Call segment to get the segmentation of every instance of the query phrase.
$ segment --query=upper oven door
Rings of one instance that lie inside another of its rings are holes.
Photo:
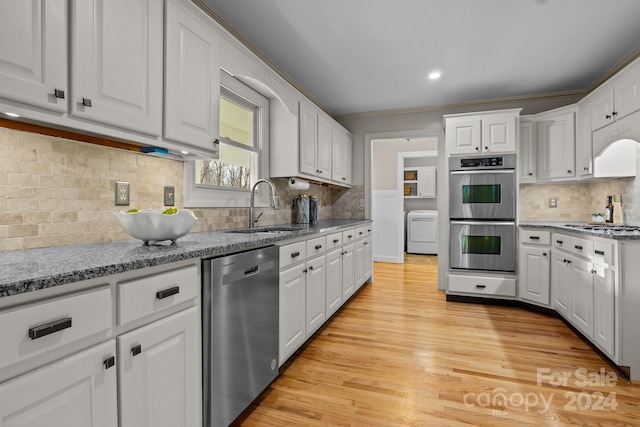
[[[501,170],[484,170],[450,171],[450,219],[457,219],[515,220],[516,215],[516,178],[514,169],[505,169]]]

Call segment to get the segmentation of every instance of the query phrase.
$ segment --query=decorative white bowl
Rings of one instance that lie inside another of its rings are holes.
[[[118,223],[126,233],[133,237],[141,240],[148,245],[153,245],[160,241],[171,240],[174,244],[177,239],[187,234],[195,224],[197,219],[192,211],[187,209],[179,209],[177,213],[171,215],[163,214],[164,209],[145,209],[135,213],[119,212],[114,213],[116,219]]]

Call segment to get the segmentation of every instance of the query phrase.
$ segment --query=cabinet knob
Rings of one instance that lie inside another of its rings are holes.
[[[572,174],[572,170],[567,170],[568,175],[569,174]]]
[[[103,362],[105,369],[105,370],[110,368],[114,366],[115,364],[115,357],[112,356],[105,360]]]
[[[341,180],[346,181],[346,178],[344,177],[341,178],[343,179]]]
[[[488,151],[488,147],[486,145],[484,148],[485,151]]]
[[[543,253],[543,257],[544,255],[546,258],[547,254],[548,253]]]
[[[591,272],[592,274],[596,274],[598,272],[594,269],[592,269]]]
[[[335,239],[334,238],[333,243],[338,243],[339,241],[339,239]]]
[[[528,175],[531,176],[534,174],[531,172],[529,172]]]
[[[54,89],[54,96],[57,98],[61,99],[65,99],[65,94],[64,90],[56,89]]]
[[[612,116],[607,114],[605,117],[607,119],[611,119]]]
[[[584,167],[583,168],[584,171],[588,171],[590,169],[586,166]]]
[[[322,245],[318,244],[320,245],[315,245],[315,249],[318,250],[322,248]]]
[[[614,111],[613,113],[612,111],[612,116],[614,116],[614,118],[617,114],[618,116],[618,113]]]
[[[92,107],[92,101],[90,99],[86,98],[82,98],[82,105],[84,105],[86,107]]]
[[[479,147],[475,147],[475,150],[478,151],[479,149]]]

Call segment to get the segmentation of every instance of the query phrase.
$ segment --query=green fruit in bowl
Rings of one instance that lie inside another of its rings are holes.
[[[140,212],[140,210],[136,208],[131,208],[133,209],[129,209],[126,213],[136,213]]]
[[[173,215],[177,213],[178,211],[178,209],[174,207],[169,207],[171,208],[167,208],[165,211],[161,212],[166,215]]]

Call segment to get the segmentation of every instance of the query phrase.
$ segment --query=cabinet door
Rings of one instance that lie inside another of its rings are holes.
[[[213,29],[175,1],[168,1],[166,15],[165,104],[164,134],[166,138],[187,144],[211,150],[213,146],[213,142],[219,135],[220,75],[218,37]]]
[[[332,158],[331,154],[332,148],[332,129],[331,122],[325,117],[321,115],[318,115],[317,156],[316,174],[320,177],[328,180],[331,179],[332,173],[332,163],[331,165]]]
[[[516,116],[512,115],[492,115],[482,119],[481,132],[482,130],[482,153],[514,153],[516,150],[516,125],[517,121]]]
[[[117,370],[115,366],[106,367],[105,361],[115,356],[116,349],[114,339],[87,350],[0,384],[0,425],[7,426],[39,427],[43,426],[60,427],[118,427],[117,392]]]
[[[306,310],[306,320],[305,333],[306,337],[311,336],[324,322],[326,318],[326,296],[326,261],[324,256],[322,256],[306,262],[305,290]]]
[[[280,272],[279,295],[279,351],[280,365],[305,341],[305,324],[306,320],[305,313],[305,279],[304,275],[305,265],[301,264],[284,271]]]
[[[466,154],[471,154],[480,153],[481,141],[481,119],[476,117],[460,117],[458,118],[450,118],[446,120],[446,144],[449,155]]]
[[[604,87],[598,90],[599,95],[593,97],[589,103],[590,105],[590,114],[591,130],[594,131],[603,127],[613,122],[612,112],[614,111],[614,106],[613,89]]]
[[[342,249],[338,249],[326,254],[326,290],[325,294],[326,302],[326,314],[327,318],[337,311],[342,304]]]
[[[594,333],[593,337],[598,347],[614,360],[615,356],[615,279],[613,270],[601,265],[594,265],[594,319],[593,323],[594,329]]]
[[[3,0],[0,9],[0,97],[4,97],[17,101],[56,111],[66,111],[68,94],[67,85],[67,0]]]
[[[332,143],[332,170],[331,180],[338,182],[343,182],[344,175],[343,170],[344,166],[343,149],[343,132],[339,129],[333,126],[331,135]]]
[[[521,246],[519,265],[520,269],[519,278],[520,298],[526,300],[547,306],[549,305],[550,285],[550,248],[534,248]]]
[[[71,2],[71,67],[72,71],[70,104],[72,115],[156,136],[161,134],[162,110],[163,47],[163,2],[155,0],[86,0]]]
[[[318,134],[317,113],[313,107],[304,102],[300,102],[299,107],[299,123],[300,167],[300,172],[312,175],[317,175],[316,171],[318,162],[317,155],[317,136]]]
[[[192,307],[117,337],[118,356],[120,427],[196,427],[201,425],[201,387],[199,317],[198,307]]]
[[[588,338],[592,338],[593,334],[593,304],[594,300],[592,264],[588,262],[576,259],[573,259],[572,265],[573,265],[570,284],[571,288],[571,300],[570,319],[571,323],[584,333]]]
[[[615,83],[614,90],[614,108],[615,119],[620,119],[636,111],[640,110],[640,64],[634,64],[628,69],[624,71],[624,76],[620,80]]]
[[[535,122],[520,121],[519,157],[520,183],[535,183],[536,179],[536,154],[535,131]]]
[[[354,282],[356,290],[360,288],[364,282],[364,241],[360,241],[355,243],[354,258]]]
[[[576,147],[576,172],[578,177],[588,177],[592,175],[593,166],[592,143],[592,137],[590,117],[590,104],[579,105],[577,124]]]
[[[364,248],[363,262],[364,268],[364,278],[365,282],[371,278],[372,278],[373,268],[372,244],[372,238],[368,238],[363,242]]]
[[[433,167],[423,167],[417,169],[417,176],[418,180],[417,185],[417,196],[427,198],[436,198],[436,169]]]
[[[552,278],[551,282],[552,288],[553,308],[565,318],[569,320],[570,314],[569,310],[570,306],[570,289],[569,285],[571,264],[566,255],[558,251],[554,250],[552,253],[552,267],[551,265]]]
[[[351,295],[355,292],[355,244],[351,244],[343,247],[342,289],[343,295],[343,302],[346,302]]]
[[[568,178],[575,176],[575,122],[574,113],[566,113],[553,118],[542,120],[538,122],[538,134],[541,152],[538,171],[538,177],[543,179]]]
[[[342,142],[341,155],[343,159],[342,162],[342,174],[343,176],[341,180],[343,184],[350,185],[352,182],[352,138],[350,134],[342,133]]]

